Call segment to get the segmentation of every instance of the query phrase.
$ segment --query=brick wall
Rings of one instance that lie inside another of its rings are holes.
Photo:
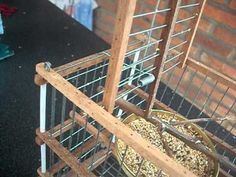
[[[236,0],[208,0],[200,23],[198,29],[190,55],[194,59],[198,60],[208,66],[213,68],[230,77],[236,80]],[[95,33],[109,43],[111,42],[114,25],[114,19],[117,7],[117,0],[97,0],[100,7],[96,10],[94,26]],[[190,71],[185,73],[183,85],[182,83],[177,91],[181,94],[184,94],[186,88],[190,80],[195,84],[196,89],[199,89],[199,86],[203,80],[203,75],[197,74],[193,79],[193,72]],[[230,89],[227,93],[221,104],[218,107],[216,113],[223,116],[234,102],[236,93]],[[213,112],[220,98],[226,89],[224,85],[218,84],[215,91],[212,96],[212,100],[207,105],[208,112]],[[156,0],[143,0],[138,2],[136,10],[136,13],[143,12],[147,12],[152,10]],[[205,98],[214,84],[214,81],[207,79],[208,84],[203,85],[201,96],[196,100],[196,103],[200,108]],[[133,22],[136,29],[147,29],[150,25],[150,16],[145,19],[138,19]],[[181,11],[179,15],[182,19],[188,17],[190,11]],[[192,92],[184,96],[191,100],[195,97],[196,93]],[[180,71],[176,70],[176,78],[171,80],[170,85],[176,84],[176,79],[179,75]],[[161,16],[157,16],[157,23],[161,24],[165,19]],[[184,26],[178,25],[174,31],[181,31]],[[173,42],[175,43],[182,39],[178,38]],[[163,2],[169,3],[167,0]],[[190,0],[182,0],[187,2]]]
[[[202,61],[205,64],[210,66],[227,75],[232,78],[236,79],[236,0],[208,0],[195,38],[193,47],[191,53],[191,55],[194,59]],[[97,0],[100,7],[96,10],[94,26],[95,26],[95,33],[101,37],[108,42],[111,42],[112,34],[114,26],[114,18],[117,7],[117,0]],[[139,3],[136,11],[141,11],[144,9],[148,9],[148,5],[153,6],[155,1],[153,0],[147,0],[147,4],[143,1],[138,1]],[[149,22],[142,20],[135,20],[136,25],[142,28],[148,27]]]

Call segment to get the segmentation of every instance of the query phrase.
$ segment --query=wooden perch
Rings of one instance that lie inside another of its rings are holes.
[[[181,121],[175,121],[171,120],[170,123],[170,125],[174,126],[179,125],[183,125],[191,123],[205,122],[210,121],[214,121],[212,120],[217,121],[232,120],[232,118],[230,117],[225,116],[227,117],[220,117],[212,118],[214,117],[210,118],[211,117],[207,118],[200,118],[192,119]]]
[[[160,119],[158,117],[154,117],[153,115],[148,119],[151,123],[156,124],[157,124],[163,128],[163,131],[165,131],[177,138],[184,142],[190,147],[203,153],[209,157],[215,160],[218,160],[226,166],[230,168],[232,170],[236,172],[236,166],[228,160],[225,156],[215,153],[212,152],[208,149],[206,147],[199,139],[188,135],[186,135],[178,131],[178,130],[167,123],[165,123]]]

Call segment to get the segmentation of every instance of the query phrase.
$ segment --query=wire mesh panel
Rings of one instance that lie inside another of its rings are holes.
[[[173,1],[159,0],[152,1],[153,5],[152,11],[137,8],[133,16],[133,24],[128,38],[120,36],[129,41],[125,49],[117,48],[119,56],[114,49],[104,51],[64,65],[53,69],[46,63],[37,65],[36,69],[41,78],[40,89],[40,129],[36,130],[37,137],[36,139],[41,148],[41,167],[38,171],[39,175],[44,176],[48,175],[55,176],[176,176],[194,176],[200,174],[187,166],[173,160],[173,155],[169,154],[168,146],[163,140],[160,144],[164,147],[163,152],[140,135],[122,122],[133,113],[144,118],[154,124],[161,139],[166,132],[174,134],[188,146],[200,152],[199,158],[205,153],[207,159],[213,159],[215,163],[210,160],[206,162],[212,168],[218,169],[218,161],[221,162],[220,175],[235,176],[236,153],[235,148],[235,121],[236,83],[231,79],[191,59],[186,60],[192,41],[205,1]],[[207,146],[202,139],[190,133],[191,137],[181,134],[177,131],[178,123],[172,121],[181,115],[186,118],[179,124],[187,125],[194,123],[200,126],[202,130],[209,136],[218,153],[214,152],[214,147]],[[170,118],[164,121],[159,119],[153,122],[151,115],[153,108],[170,111]],[[127,172],[127,163],[128,156],[134,149],[139,155],[135,161],[135,173]],[[115,107],[104,104],[111,89],[115,95],[114,100],[108,99]],[[148,160],[152,162],[149,166],[153,166],[154,172],[145,174],[144,167]],[[107,82],[116,83],[110,79],[117,71],[121,72],[114,79],[118,80],[117,84],[113,84],[111,88],[107,87]],[[137,24],[144,19],[149,21],[145,29],[138,28]],[[117,154],[118,140],[122,140],[124,145],[119,156]],[[117,62],[117,70],[108,69],[112,62]],[[217,176],[218,170],[214,172],[199,176]],[[115,34],[113,47],[119,44],[119,40]],[[125,62],[118,62],[113,58],[115,54]],[[132,1],[120,1],[125,4]],[[117,18],[119,24],[122,18]],[[159,129],[159,125],[165,126]],[[107,106],[113,110],[107,109]],[[122,13],[118,13],[122,17]]]

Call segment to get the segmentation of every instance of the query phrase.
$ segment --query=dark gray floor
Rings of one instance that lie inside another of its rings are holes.
[[[3,2],[18,8],[18,12],[11,17],[2,19],[5,27],[5,33],[1,38],[1,42],[9,45],[15,52],[15,56],[9,58],[0,62],[0,143],[0,176],[36,176],[36,169],[39,165],[39,148],[34,144],[35,130],[39,125],[38,111],[39,107],[39,88],[35,85],[33,81],[35,70],[34,68],[36,63],[47,60],[51,62],[54,67],[84,56],[103,50],[109,47],[106,43],[87,30],[75,21],[62,12],[46,0],[4,0]]]

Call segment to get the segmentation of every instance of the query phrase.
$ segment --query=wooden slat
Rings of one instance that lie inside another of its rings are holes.
[[[103,100],[103,104],[105,108],[108,112],[112,113],[114,108],[116,95],[117,95],[118,87],[117,87],[119,83],[122,71],[125,55],[127,48],[129,36],[131,30],[132,22],[136,4],[136,0],[122,0],[118,1],[118,10],[115,23],[115,28],[113,36],[111,51],[111,56],[109,61],[109,65],[107,75]]]
[[[216,143],[224,149],[225,149],[236,156],[236,149],[232,146],[227,143],[223,142],[222,140],[215,136],[211,133],[206,130],[205,129],[206,134],[210,137],[213,142]],[[154,103],[154,107],[158,109],[161,109],[178,114],[177,112],[163,103],[156,99],[155,99]],[[148,99],[148,95],[147,93],[140,89],[137,89],[132,92],[138,95],[143,99],[147,100]],[[125,85],[126,89],[132,89],[136,86],[130,85]],[[142,115],[141,110],[136,110],[133,108],[131,109],[136,111],[134,112],[137,114],[138,114]],[[129,105],[129,107],[133,107],[134,105]],[[125,107],[125,104],[122,106]]]
[[[180,56],[179,60],[181,61],[180,65],[182,68],[184,67],[189,55],[192,46],[193,40],[194,42],[195,35],[197,31],[200,20],[206,3],[206,0],[199,0],[199,6],[194,8],[192,12],[194,13],[192,14],[196,14],[198,15],[197,18],[192,19],[189,24],[189,27],[191,27],[191,31],[186,34],[186,38],[187,42],[183,47],[182,51],[184,52],[184,55]]]
[[[220,168],[219,172],[219,176],[217,177],[233,177],[233,176],[226,172],[221,168]]]
[[[87,171],[87,169],[77,162],[77,158],[74,156],[64,147],[53,137],[51,137],[49,133],[45,132],[46,133],[40,133],[39,129],[37,129],[36,133],[44,142],[48,146],[57,154],[59,158],[63,160],[69,167],[71,167],[75,173],[81,176],[89,177],[90,176]]]
[[[103,131],[99,133],[99,139],[101,142],[102,143],[106,146],[107,146],[108,148],[109,144],[110,141],[108,137],[109,133],[107,130],[103,130]],[[74,115],[75,120],[80,126],[84,127],[86,124],[86,120],[79,114],[75,112]],[[95,137],[96,137],[98,133],[98,129],[97,129],[92,125],[88,123],[87,122],[86,131],[87,131]],[[71,117],[73,114],[71,111],[70,113]]]
[[[104,61],[109,60],[110,57],[104,53],[108,53],[108,54],[112,51],[110,50],[106,50],[99,53],[94,54],[84,57],[68,63],[55,68],[53,69],[56,71],[62,76],[64,77],[69,75],[70,74],[77,72],[83,69],[85,69],[100,63]],[[128,47],[127,48],[127,52],[131,51],[143,45],[145,41],[141,39],[132,38]],[[42,85],[46,83],[47,83],[40,75],[36,74],[34,78],[34,81],[36,85]]]
[[[195,69],[203,74],[207,75],[208,76],[213,79],[218,81],[224,85],[227,86],[236,91],[236,81],[221,73],[199,62],[194,60],[195,59],[189,58],[188,59],[186,62],[186,66],[187,65],[190,67]]]
[[[181,177],[186,176],[196,176],[191,172],[181,165],[179,164],[155,147],[149,142],[141,137],[135,132],[133,130],[126,126],[116,118],[110,114],[105,110],[90,99],[80,91],[78,90],[70,83],[52,69],[48,71],[44,70],[44,65],[45,64],[41,63],[36,65],[36,70],[38,74],[39,74],[68,99],[77,106],[90,116],[92,117],[100,124],[110,132],[123,141],[129,146],[131,147],[138,153],[146,159],[150,161],[167,173],[171,176]]]
[[[188,57],[185,64],[190,67],[197,70],[197,71],[201,72],[201,73],[206,75],[214,80],[215,80],[224,85],[229,87],[234,90],[236,90],[236,81],[225,75],[201,63],[190,57]],[[143,41],[144,43],[148,40],[148,36],[143,34],[141,35],[136,35],[137,39]],[[172,50],[171,52],[176,55],[180,53],[179,52],[175,50]],[[151,37],[151,41],[154,42],[157,40]]]
[[[153,83],[150,85],[149,92],[149,97],[147,101],[147,105],[145,115],[145,116],[147,119],[150,114],[156,97],[158,87],[161,79],[163,68],[164,70],[164,64],[167,57],[167,56],[171,41],[171,37],[173,33],[177,18],[179,10],[178,6],[181,4],[181,0],[178,0],[174,1],[170,1],[171,4],[170,5],[171,11],[169,12],[168,13],[166,17],[167,21],[166,23],[168,26],[162,30],[161,39],[165,39],[163,41],[159,46],[160,52],[159,56],[157,56],[154,62],[154,66],[156,67],[153,73],[155,75],[155,79]]]

